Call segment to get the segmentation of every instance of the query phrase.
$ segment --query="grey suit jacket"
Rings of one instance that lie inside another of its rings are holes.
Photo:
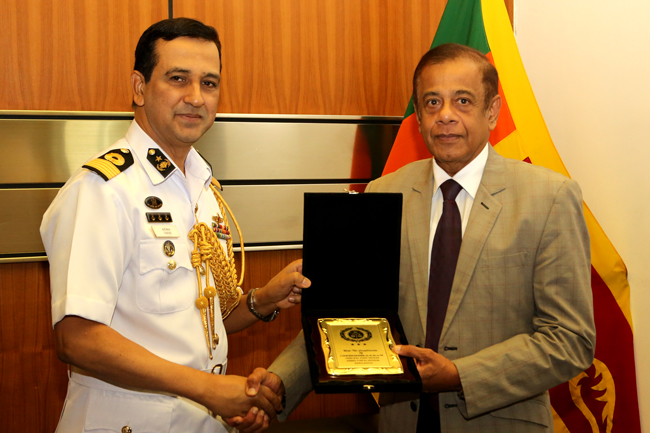
[[[463,388],[464,400],[454,392],[440,393],[441,428],[443,432],[552,431],[552,418],[547,389],[570,379],[591,365],[595,347],[595,331],[590,280],[590,255],[589,238],[583,215],[580,189],[575,181],[544,168],[501,157],[490,146],[488,160],[463,239],[456,272],[438,351],[456,364]],[[402,192],[404,197],[401,253],[399,315],[410,343],[424,348],[428,297],[428,269],[430,218],[433,182],[431,160],[417,161],[371,183],[367,192]],[[298,404],[310,389],[303,338],[299,336],[268,369],[280,375],[287,389],[289,410]],[[381,395],[380,432],[415,432],[420,401],[407,395]]]

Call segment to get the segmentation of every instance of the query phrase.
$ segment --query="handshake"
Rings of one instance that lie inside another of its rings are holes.
[[[283,408],[282,402],[285,391],[283,383],[279,377],[263,368],[256,368],[248,378],[233,375],[219,376],[211,375],[212,383],[206,388],[213,394],[204,396],[212,403],[206,405],[209,409],[218,414],[231,426],[242,432],[261,432],[267,429],[270,423]]]

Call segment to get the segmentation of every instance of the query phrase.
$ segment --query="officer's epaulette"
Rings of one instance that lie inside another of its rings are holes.
[[[103,155],[90,161],[83,166],[83,168],[93,171],[107,181],[129,168],[134,162],[133,156],[129,149],[121,148],[123,149],[114,149],[109,151]]]

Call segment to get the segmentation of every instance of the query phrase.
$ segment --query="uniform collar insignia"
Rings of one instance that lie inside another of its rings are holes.
[[[150,148],[147,153],[147,159],[157,170],[163,177],[167,178],[176,168],[174,164],[164,155],[160,149],[156,148]]]

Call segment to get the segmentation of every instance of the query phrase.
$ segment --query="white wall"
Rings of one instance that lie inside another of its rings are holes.
[[[650,300],[650,16],[650,2],[646,0],[617,1],[613,0],[515,0],[515,21],[516,39],[532,86],[554,142],[571,176],[580,183],[586,202],[627,265],[631,290],[637,375],[642,432],[650,432]]]

